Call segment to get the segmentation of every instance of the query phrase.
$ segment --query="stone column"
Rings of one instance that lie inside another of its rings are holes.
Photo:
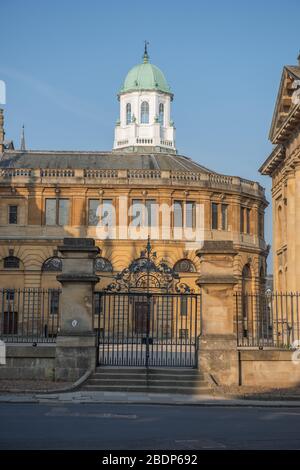
[[[287,201],[286,212],[287,254],[288,265],[287,278],[284,286],[279,287],[278,259],[277,250],[282,247],[282,236],[279,232],[278,211],[276,203],[273,198],[273,204],[277,212],[273,221],[273,227],[275,230],[274,236],[275,240],[274,241],[275,249],[274,256],[277,260],[276,266],[277,270],[275,278],[275,289],[285,291],[287,286],[289,291],[299,290],[300,286],[296,284],[297,275],[296,274],[296,239],[297,241],[299,231],[296,231],[300,229],[299,222],[297,228],[297,213],[296,196],[296,189],[297,191],[295,174],[293,168],[288,172],[287,179]],[[281,279],[284,281],[284,272]],[[282,219],[282,224],[284,223]]]
[[[293,287],[294,290],[299,291],[300,289],[300,239],[299,235],[300,231],[300,177],[300,165],[298,162],[295,168],[295,209],[296,207],[295,214],[295,230],[296,234],[295,239],[295,256],[294,260],[295,266],[295,283]],[[286,284],[288,290],[291,290],[290,285]],[[289,271],[289,265],[288,268]]]
[[[55,373],[56,380],[61,381],[77,381],[87,370],[96,368],[96,335],[94,331],[93,318],[93,297],[95,284],[99,281],[99,277],[95,275],[94,260],[99,252],[99,248],[95,246],[95,241],[92,239],[78,238],[65,238],[62,246],[58,247],[63,259],[62,273],[56,277],[62,285],[62,291],[60,299],[60,311],[61,313],[59,331],[57,338],[56,350]]]
[[[234,288],[238,281],[233,274],[233,264],[234,256],[238,253],[234,250],[232,241],[206,241],[202,249],[196,252],[201,261],[201,275],[197,281],[197,283],[201,289],[202,299],[202,333],[199,340],[199,349],[198,366],[200,370],[210,375],[220,385],[238,384],[238,357],[235,327],[235,307]]]

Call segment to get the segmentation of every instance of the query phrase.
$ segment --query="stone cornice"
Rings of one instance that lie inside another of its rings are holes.
[[[281,126],[276,133],[272,141],[275,144],[280,144],[285,142],[291,134],[295,128],[299,125],[300,121],[300,103],[293,108],[291,110],[287,117]]]
[[[273,172],[284,159],[285,157],[285,147],[281,144],[276,146],[272,152],[259,169],[259,172],[263,175],[267,175],[271,176]]]
[[[238,283],[238,278],[234,276],[228,275],[227,277],[226,275],[222,276],[208,276],[202,275],[204,276],[200,276],[196,281],[196,284],[199,286],[207,284],[214,284],[223,285],[225,284],[234,285]]]
[[[230,254],[234,256],[238,253],[234,248],[233,243],[231,240],[206,240],[203,245],[204,246],[200,249],[196,250],[196,255],[199,256],[206,254]]]
[[[294,176],[295,169],[299,169],[300,163],[300,149],[298,146],[290,155],[286,161],[284,158],[276,164],[274,161],[274,167],[270,173],[262,173],[264,174],[268,174],[273,177],[273,183],[272,192],[276,192],[278,188],[281,184],[286,182],[288,178]],[[275,174],[276,169],[279,171]]]
[[[61,274],[57,275],[57,280],[63,284],[69,282],[67,283],[73,282],[78,283],[86,282],[90,283],[90,282],[94,283],[98,283],[101,277],[94,275],[77,273],[75,274]]]

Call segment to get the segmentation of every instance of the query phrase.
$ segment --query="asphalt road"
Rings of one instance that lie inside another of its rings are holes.
[[[96,404],[4,404],[0,405],[0,449],[94,449],[163,450],[230,449],[300,449],[300,408],[246,408],[148,405]]]

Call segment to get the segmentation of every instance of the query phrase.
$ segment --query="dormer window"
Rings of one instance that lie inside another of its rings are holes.
[[[149,122],[149,105],[147,101],[143,101],[141,105],[141,123],[144,124],[148,124]]]
[[[132,119],[131,118],[131,105],[132,104],[128,103],[126,105],[126,125],[130,124]]]

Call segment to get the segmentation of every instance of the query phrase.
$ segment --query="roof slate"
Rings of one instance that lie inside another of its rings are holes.
[[[181,155],[163,154],[124,154],[113,152],[92,152],[32,151],[5,151],[0,161],[0,168],[29,168],[33,169],[37,168],[66,169],[131,169],[189,171],[205,173],[215,173],[187,157]]]

